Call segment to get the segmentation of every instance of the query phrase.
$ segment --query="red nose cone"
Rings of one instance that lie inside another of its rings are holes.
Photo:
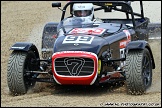
[[[71,84],[78,85],[92,85],[95,81],[97,77],[98,65],[98,59],[96,54],[88,52],[78,51],[64,51],[62,52],[58,52],[53,54],[52,59],[52,69],[55,81],[59,84],[68,85],[73,85]]]

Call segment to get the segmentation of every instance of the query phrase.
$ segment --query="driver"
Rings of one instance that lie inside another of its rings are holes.
[[[90,21],[96,23],[102,23],[102,20],[98,19],[94,19],[94,7],[92,3],[75,3],[73,6],[73,16],[74,18],[78,18],[84,20],[85,22],[89,22]],[[64,23],[64,24],[67,23],[67,24],[72,22],[75,23],[79,24],[79,20],[70,21],[73,19],[69,18],[71,19],[67,19]],[[59,35],[62,35],[63,34],[63,30],[61,29],[60,24],[59,24],[57,28],[59,30],[57,30]]]
[[[73,6],[73,17],[78,17],[85,18],[86,20],[86,18],[92,21],[97,23],[101,23],[103,21],[94,19],[94,8],[92,3],[75,3]]]

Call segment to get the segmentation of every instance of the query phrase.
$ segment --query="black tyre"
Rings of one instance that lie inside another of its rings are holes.
[[[19,95],[27,93],[27,91],[35,85],[35,81],[31,80],[31,78],[36,77],[37,77],[37,74],[32,73],[28,73],[27,71],[36,70],[38,70],[39,65],[37,65],[39,64],[32,61],[37,58],[36,57],[36,56],[34,52],[32,51],[27,52],[19,51],[13,51],[10,56],[7,69],[7,81],[9,89],[11,93],[11,94],[15,95]]]
[[[125,72],[126,74],[126,82],[127,92],[128,94],[139,95],[144,94],[148,88],[149,87],[151,86],[152,82],[152,66],[151,57],[149,52],[147,48],[143,49],[145,50],[130,50],[127,55],[126,60]]]

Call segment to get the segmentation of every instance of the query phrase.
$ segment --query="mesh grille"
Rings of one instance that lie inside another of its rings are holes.
[[[84,76],[91,75],[93,73],[94,69],[94,61],[92,59],[88,58],[81,58],[72,57],[68,58],[59,58],[55,59],[54,64],[55,62],[55,70],[57,74],[67,76]]]

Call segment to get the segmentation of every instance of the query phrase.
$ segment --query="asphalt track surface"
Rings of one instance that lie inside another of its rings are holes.
[[[156,67],[153,71],[153,82],[151,87],[145,95],[136,96],[128,95],[126,94],[125,85],[111,86],[101,86],[97,88],[93,87],[73,86],[64,87],[60,86],[54,86],[50,84],[46,83],[37,83],[35,87],[26,94],[19,96],[11,96],[8,89],[7,82],[7,65],[9,56],[11,52],[9,49],[15,42],[25,42],[27,41],[34,42],[40,50],[40,42],[42,34],[43,27],[47,22],[54,21],[58,22],[61,14],[60,10],[55,11],[51,6],[52,1],[45,2],[29,1],[22,1],[24,2],[18,1],[1,1],[1,106],[4,107],[62,107],[101,107],[99,106],[110,107],[114,106],[117,107],[119,106],[124,107],[131,106],[144,107],[142,106],[149,107],[155,107],[153,106],[160,107],[161,105],[161,37],[161,31],[155,31],[150,34],[150,37],[158,37],[158,39],[150,39],[149,42],[151,46],[155,61]]]

